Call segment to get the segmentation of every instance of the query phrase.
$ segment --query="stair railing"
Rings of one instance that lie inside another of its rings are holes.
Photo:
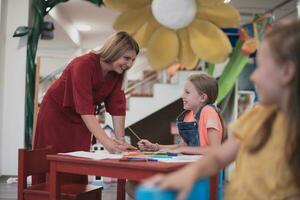
[[[125,91],[124,91],[127,102],[128,102],[129,97],[130,98],[133,91],[140,86],[147,84],[156,79],[157,79],[158,75],[157,73],[152,73],[154,74],[151,74],[147,76],[142,80],[138,82],[127,88],[125,88]],[[101,103],[101,106],[99,114],[100,115],[104,114],[105,110],[105,108],[104,103]],[[128,106],[128,105],[129,104],[125,105]]]
[[[151,74],[144,79],[138,82],[127,88],[126,87],[124,92],[126,96],[126,99],[130,97],[133,91],[137,88],[143,85],[145,85],[151,82],[152,81],[157,79],[157,73],[153,73],[155,74]]]

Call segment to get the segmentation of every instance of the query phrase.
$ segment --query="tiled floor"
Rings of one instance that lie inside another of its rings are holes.
[[[9,184],[6,183],[6,182],[9,177],[7,176],[1,176],[0,179],[0,200],[17,200],[17,183]],[[102,199],[105,200],[115,200],[116,198],[116,192],[117,186],[116,188],[116,183],[110,183],[104,185],[104,189],[102,193]],[[128,200],[131,198],[127,197],[125,198]]]
[[[17,184],[8,184],[7,185],[6,180],[9,178],[5,176],[1,176],[0,179],[0,200],[16,200],[17,198]]]

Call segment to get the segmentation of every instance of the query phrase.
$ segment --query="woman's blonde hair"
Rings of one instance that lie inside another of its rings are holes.
[[[107,39],[102,47],[99,51],[96,51],[96,54],[99,54],[100,56],[101,61],[103,61],[107,63],[110,63],[115,61],[123,55],[126,51],[130,50],[134,50],[137,55],[139,52],[139,47],[137,43],[133,38],[132,36],[125,32],[117,32]]]

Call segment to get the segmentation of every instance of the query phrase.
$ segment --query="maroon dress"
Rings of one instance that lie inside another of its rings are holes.
[[[48,146],[53,146],[55,152],[66,152],[83,150],[88,152],[91,142],[91,134],[81,118],[81,115],[91,115],[95,114],[95,106],[103,101],[107,111],[114,116],[124,116],[126,107],[125,97],[124,93],[121,89],[123,76],[114,72],[110,72],[103,78],[99,56],[93,53],[89,53],[76,58],[70,62],[59,79],[49,88],[43,99],[38,116],[34,144],[34,148],[42,148]]]

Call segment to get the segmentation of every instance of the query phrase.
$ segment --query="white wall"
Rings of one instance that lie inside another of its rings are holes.
[[[298,0],[297,5],[297,10],[298,20],[300,17],[300,0]]]
[[[83,50],[79,48],[73,48],[69,46],[64,47],[60,47],[50,46],[52,40],[47,41],[43,40],[39,40],[38,45],[36,57],[40,59],[40,77],[44,77],[59,69],[67,64],[74,58],[79,55],[83,54]]]
[[[4,36],[5,26],[4,21],[2,16],[4,15],[4,1],[2,1],[0,0],[0,45],[1,43],[0,48],[0,127],[1,128],[2,127],[3,113],[3,95],[4,81],[3,83],[4,73],[4,47],[5,43]],[[2,175],[1,171],[2,163],[2,159],[1,148],[0,151],[0,176]],[[0,141],[2,141],[2,130],[0,128],[0,135]]]
[[[66,65],[69,62],[70,58],[55,57],[47,56],[44,56],[40,57],[40,76],[43,77],[44,77],[59,69],[60,69]]]
[[[1,42],[1,52],[3,56],[1,68],[1,89],[3,89],[1,92],[2,101],[0,107],[0,112],[2,115],[0,124],[1,144],[0,146],[1,150],[1,174],[10,175],[17,175],[17,150],[24,146],[24,117],[25,95],[25,83],[26,61],[26,47],[27,39],[26,37],[18,38],[13,38],[12,36],[16,28],[21,25],[26,26],[28,25],[29,6],[29,0],[1,0],[3,8],[2,11],[7,10],[5,16],[1,16],[1,20],[5,20],[6,28],[0,30],[4,30],[4,43]],[[20,17],[16,17],[16,12]]]

